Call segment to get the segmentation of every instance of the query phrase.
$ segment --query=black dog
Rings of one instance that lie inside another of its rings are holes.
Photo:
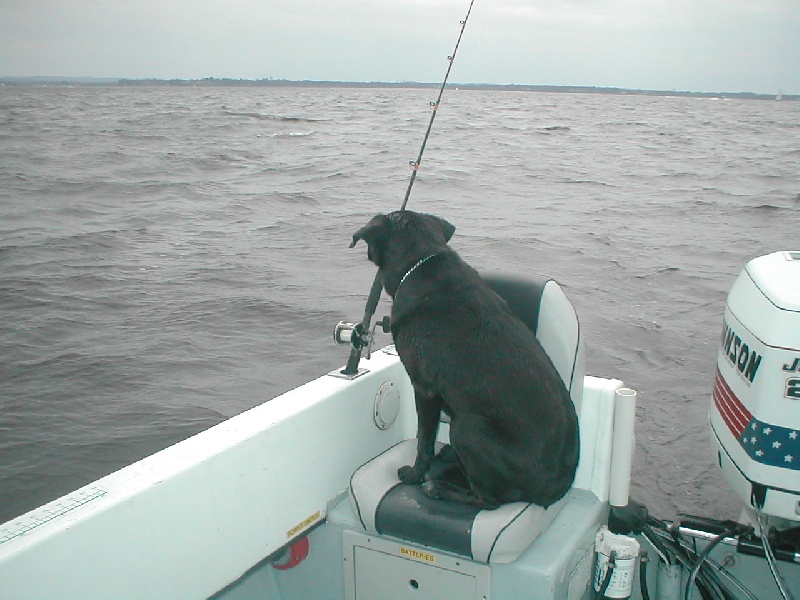
[[[456,501],[484,508],[496,508],[499,504],[523,500],[547,507],[565,495],[573,481],[578,460],[579,446],[577,415],[563,381],[533,333],[482,280],[479,274],[446,245],[456,228],[442,218],[410,211],[402,211],[377,216],[354,234],[351,248],[362,238],[368,245],[368,258],[379,267],[386,292],[393,298],[391,327],[396,349],[413,383],[418,417],[417,456],[414,465],[401,468],[397,474],[404,483],[420,484],[428,497]],[[434,457],[434,444],[442,409],[451,417],[450,445]]]

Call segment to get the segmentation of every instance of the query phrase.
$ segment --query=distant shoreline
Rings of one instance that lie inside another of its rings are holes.
[[[116,86],[131,87],[315,87],[338,88],[413,88],[421,89],[438,88],[442,84],[410,81],[396,82],[364,82],[264,79],[241,79],[219,78],[187,79],[143,79],[40,76],[38,77],[0,77],[0,86],[79,86],[112,87]],[[800,95],[783,95],[778,99],[775,94],[768,94],[748,92],[702,92],[667,90],[648,90],[609,87],[506,84],[450,83],[447,89],[537,92],[564,93],[580,93],[624,95],[664,96],[766,100],[800,101]]]

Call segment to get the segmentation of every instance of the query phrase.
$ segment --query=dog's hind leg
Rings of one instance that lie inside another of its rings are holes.
[[[495,509],[499,504],[491,499],[479,498],[471,488],[465,474],[463,465],[460,459],[450,445],[444,447],[435,458],[428,472],[425,477],[426,481],[421,486],[422,491],[429,497],[436,499],[457,502],[485,509]]]
[[[487,501],[478,497],[472,490],[450,482],[438,480],[432,480],[422,484],[421,488],[424,494],[429,497],[434,499],[455,502],[468,505],[487,510],[492,510],[498,507],[499,503],[491,500]]]
[[[511,442],[507,432],[498,431],[490,421],[475,413],[462,413],[454,417],[450,429],[450,443],[462,466],[470,490],[460,498],[449,489],[438,497],[490,509],[496,508],[500,504],[522,500],[524,495],[516,480],[523,474],[518,467],[518,463],[524,463],[524,457],[515,457],[513,451],[507,447]]]
[[[417,455],[413,466],[405,466],[398,469],[398,476],[402,482],[409,484],[417,484],[421,483],[433,460],[435,443],[443,401],[440,395],[428,395],[415,385],[415,400],[418,419],[417,444]]]
[[[464,473],[463,466],[460,460],[453,450],[450,444],[446,445],[437,453],[424,477],[425,481],[446,482],[468,491],[469,484]]]

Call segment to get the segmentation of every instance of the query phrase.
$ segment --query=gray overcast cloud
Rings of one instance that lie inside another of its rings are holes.
[[[209,77],[381,81],[440,81],[469,2],[463,0],[209,0],[0,0],[0,76],[44,75],[141,78],[198,78]],[[702,91],[739,91],[800,94],[800,0],[476,0],[450,81],[459,82],[573,85]]]

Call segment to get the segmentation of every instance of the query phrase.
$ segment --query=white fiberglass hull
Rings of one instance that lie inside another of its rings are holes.
[[[356,467],[403,439],[415,437],[416,421],[411,384],[396,354],[380,351],[361,363],[370,371],[354,380],[323,376],[5,524],[0,527],[0,599],[41,598],[206,598],[236,580],[246,571],[325,519],[329,508],[342,496]],[[605,409],[594,403],[584,406],[604,428],[602,435],[587,428],[582,448],[599,447],[596,464],[585,449],[579,479],[606,501],[611,442],[611,399]],[[400,393],[400,408],[395,422],[385,430],[375,426],[374,414],[376,394],[388,380]],[[603,393],[610,398],[621,382],[589,378],[585,397]]]

